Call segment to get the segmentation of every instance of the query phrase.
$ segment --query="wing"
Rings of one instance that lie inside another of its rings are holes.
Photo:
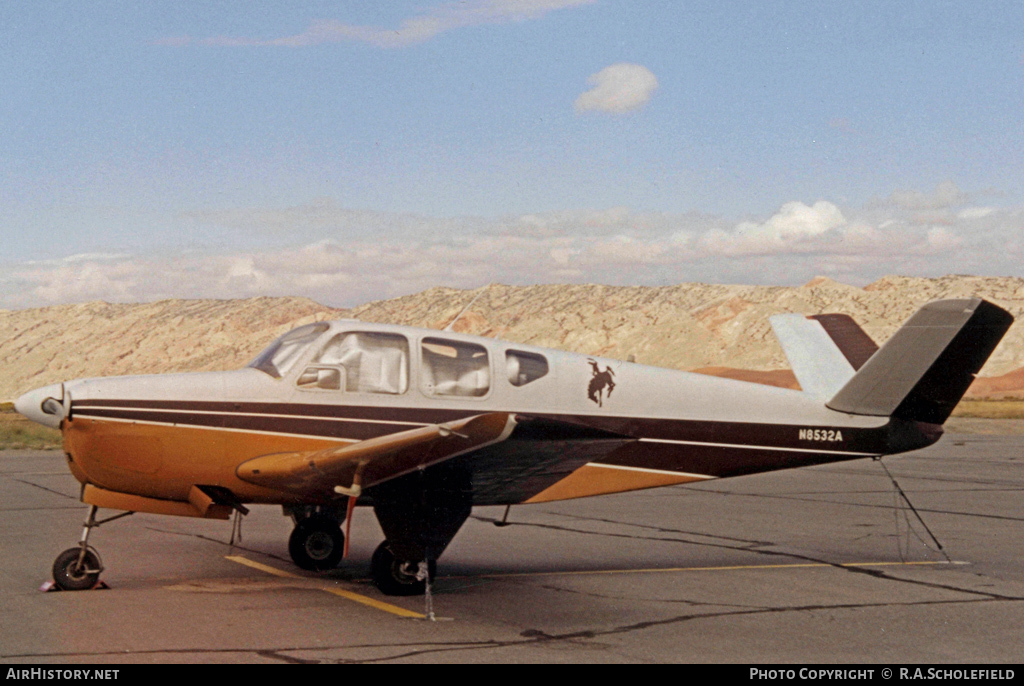
[[[550,490],[552,486],[567,479],[588,464],[602,461],[621,447],[637,442],[634,437],[594,428],[572,421],[568,418],[536,417],[517,415],[517,425],[509,439],[458,457],[472,475],[473,501],[475,505],[502,505],[522,503]]]
[[[516,421],[511,413],[487,413],[443,424],[422,427],[362,441],[349,445],[314,451],[271,454],[245,461],[236,470],[237,476],[244,481],[309,497],[335,498],[339,494],[358,496],[362,489],[503,441],[512,434]]]

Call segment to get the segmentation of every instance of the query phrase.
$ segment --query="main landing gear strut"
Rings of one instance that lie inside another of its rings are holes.
[[[94,588],[97,584],[103,568],[98,552],[87,543],[92,529],[109,522],[134,514],[134,512],[126,512],[101,520],[96,519],[98,507],[91,504],[86,521],[83,525],[83,532],[78,546],[66,550],[56,557],[52,570],[54,581],[57,587],[63,590],[84,590]]]
[[[447,462],[426,470],[415,472],[376,487],[372,493],[375,512],[386,539],[375,551],[371,563],[372,579],[380,591],[387,595],[408,596],[428,594],[436,572],[436,562],[470,514],[472,506],[471,474],[465,467],[455,462]]]
[[[343,556],[345,537],[342,529],[343,521],[332,510],[309,508],[290,508],[286,511],[295,519],[295,526],[289,538],[288,549],[293,562],[302,569],[313,571],[324,571],[336,568]],[[422,569],[426,561],[414,551],[411,557],[399,557],[394,554],[391,541],[386,540],[378,546],[372,557],[371,572],[375,585],[386,595],[421,595],[425,592],[426,579],[424,574],[429,573],[432,581],[437,562],[433,560]]]
[[[437,560],[470,514],[472,505],[471,476],[466,468],[448,462],[377,485],[367,491],[386,540],[378,546],[371,559],[371,575],[374,583],[383,594],[396,596],[413,596],[428,593],[436,573]],[[347,517],[343,505],[306,506],[286,506],[285,511],[296,523],[289,540],[289,553],[296,565],[303,569],[317,571],[333,569],[343,558],[346,538],[341,527]]]
[[[371,558],[371,574],[375,584],[385,595],[404,596],[424,594],[428,575],[432,582],[436,569],[436,559],[426,560],[427,551],[422,540],[413,540],[411,546],[408,538],[417,534],[400,525],[392,531],[399,543],[395,544],[389,539],[381,543]],[[288,549],[293,562],[302,569],[313,571],[324,571],[336,568],[343,557],[345,538],[342,528],[344,522],[335,509],[315,507],[286,508],[296,524],[289,538]],[[386,519],[394,508],[384,504]],[[396,556],[395,547],[402,551]]]

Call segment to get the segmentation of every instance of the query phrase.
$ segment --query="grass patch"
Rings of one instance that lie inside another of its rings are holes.
[[[0,407],[0,449],[59,449],[62,445],[62,436],[59,430],[40,425],[27,419],[16,413],[11,409]]]
[[[951,414],[955,417],[985,418],[996,419],[1024,419],[1024,399],[987,400],[981,399],[973,399],[969,400],[962,400]]]

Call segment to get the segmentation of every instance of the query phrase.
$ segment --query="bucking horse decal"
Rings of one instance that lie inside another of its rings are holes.
[[[588,387],[588,398],[603,408],[603,399],[610,396],[615,387],[614,378],[614,372],[610,365],[606,366],[605,370],[601,371],[597,361],[593,359],[587,359],[593,370],[593,376]]]

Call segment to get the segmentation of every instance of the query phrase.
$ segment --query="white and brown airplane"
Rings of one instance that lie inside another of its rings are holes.
[[[61,429],[68,464],[90,509],[79,545],[57,556],[53,570],[56,584],[68,590],[95,586],[103,565],[87,539],[92,528],[123,515],[97,520],[97,509],[225,519],[248,504],[278,504],[296,523],[288,545],[293,561],[304,569],[330,569],[339,563],[347,544],[342,528],[356,504],[372,506],[386,538],[372,557],[372,578],[384,594],[421,594],[441,554],[476,505],[510,505],[568,499],[904,452],[937,442],[944,422],[1013,321],[1012,315],[985,300],[977,298],[937,301],[922,307],[881,349],[846,315],[779,315],[771,321],[803,390],[790,390],[448,332],[348,321],[308,324],[281,336],[243,370],[85,379],[38,388],[17,399],[16,409],[31,420]]]

